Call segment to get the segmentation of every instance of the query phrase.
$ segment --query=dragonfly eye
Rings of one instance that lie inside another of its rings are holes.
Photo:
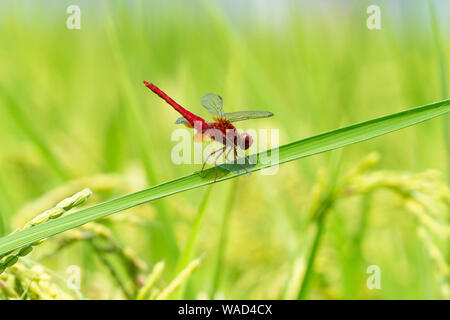
[[[253,143],[253,138],[247,133],[243,133],[240,138],[239,145],[241,149],[247,150]]]

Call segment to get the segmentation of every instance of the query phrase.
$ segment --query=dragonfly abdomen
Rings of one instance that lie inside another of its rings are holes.
[[[165,93],[155,85],[144,80],[144,84],[151,90],[170,105],[177,111],[188,121],[191,126],[195,126],[195,122],[199,122],[203,125],[205,125],[206,121],[200,117],[192,113],[181,106],[172,99]]]

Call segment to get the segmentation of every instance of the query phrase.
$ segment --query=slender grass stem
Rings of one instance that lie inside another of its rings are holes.
[[[132,300],[133,296],[128,290],[117,272],[115,268],[105,256],[104,252],[101,249],[94,241],[90,240],[89,242],[94,251],[97,255],[97,256],[104,266],[106,267],[117,284],[126,298]]]
[[[4,236],[6,232],[6,230],[4,214],[0,208],[0,237]]]
[[[365,235],[370,211],[372,194],[368,193],[362,195],[362,200],[359,212],[360,219],[358,223],[358,226],[352,238],[349,242],[349,246],[344,248],[345,254],[349,262],[343,269],[345,269],[343,276],[345,283],[345,298],[354,299],[358,296],[358,290],[365,274],[362,270],[363,266],[365,265],[364,260],[362,243]]]
[[[324,224],[324,218],[328,210],[331,206],[331,203],[324,203],[320,210],[319,215],[315,224],[316,229],[312,245],[309,254],[303,278],[301,284],[297,299],[301,300],[305,298],[309,287],[309,285],[313,272],[314,263],[316,258],[321,239],[322,239]]]
[[[201,227],[202,226],[206,210],[205,210],[210,198],[211,191],[214,185],[209,185],[206,190],[204,194],[196,217],[194,221],[190,235],[185,248],[181,254],[179,260],[175,269],[175,275],[185,269],[191,260],[194,254]],[[176,291],[170,296],[177,296],[177,298],[182,298],[187,284],[187,281]]]
[[[51,148],[42,134],[40,130],[37,129],[34,123],[23,109],[20,103],[13,98],[11,94],[5,91],[4,88],[0,88],[0,92],[3,96],[6,102],[6,106],[14,120],[26,136],[36,147],[50,166],[57,177],[61,180],[68,180],[69,174]]]
[[[367,222],[370,210],[371,204],[371,200],[372,196],[369,192],[369,194],[364,195],[362,199],[362,203],[360,213],[360,221],[357,232],[354,238],[354,242],[357,246],[359,252],[360,250],[362,241],[367,226]],[[360,251],[359,254],[361,253]]]
[[[177,290],[178,287],[187,281],[193,272],[197,269],[201,262],[201,258],[197,258],[192,261],[187,267],[180,272],[178,274],[160,294],[154,299],[159,300],[167,299],[173,292]]]
[[[220,285],[221,277],[223,273],[223,267],[224,259],[226,248],[228,241],[228,231],[229,227],[231,210],[234,203],[235,198],[237,194],[238,184],[238,180],[234,180],[234,181],[231,185],[230,189],[225,205],[223,212],[220,234],[219,243],[217,253],[217,259],[215,268],[210,296],[212,300],[213,299]]]
[[[436,53],[438,57],[439,63],[440,78],[442,97],[444,99],[446,99],[448,95],[447,90],[447,76],[446,65],[444,55],[442,48],[441,38],[439,29],[434,0],[428,0],[429,10],[432,29],[433,37],[435,45]],[[444,133],[444,137],[447,160],[447,182],[450,186],[450,115],[446,115],[442,118],[442,122]],[[447,262],[450,263],[450,250],[447,250]],[[450,218],[446,220],[450,222]]]
[[[306,297],[312,275],[314,271],[314,264],[318,251],[322,237],[324,228],[325,218],[327,214],[334,205],[336,198],[336,194],[338,187],[338,175],[342,153],[340,149],[339,152],[332,154],[330,168],[331,173],[326,183],[326,188],[323,194],[311,215],[313,219],[313,227],[315,228],[315,232],[312,245],[307,259],[306,266],[297,298],[302,300]]]
[[[165,264],[164,261],[162,261],[155,264],[151,273],[147,278],[144,285],[139,291],[136,298],[138,300],[146,300],[149,295],[151,290],[156,282],[160,277],[161,276],[164,269]]]
[[[133,135],[136,139],[138,149],[146,174],[148,182],[151,186],[157,184],[157,179],[156,175],[149,151],[152,150],[152,143],[146,137],[143,121],[139,107],[139,103],[135,93],[132,88],[125,60],[123,56],[113,19],[108,5],[105,1],[104,6],[107,23],[107,32],[109,41],[118,67],[122,76],[120,77],[122,88],[124,89],[129,108],[127,110],[131,117],[131,127],[133,131]],[[176,239],[172,220],[169,215],[164,202],[161,201],[155,204],[159,216],[164,227],[164,234],[169,248],[164,251],[169,254],[171,262],[174,262],[179,253],[178,245]]]
[[[12,203],[11,197],[8,193],[8,189],[6,187],[6,181],[3,177],[1,172],[0,175],[0,237],[10,232],[10,221],[11,213],[16,212]]]

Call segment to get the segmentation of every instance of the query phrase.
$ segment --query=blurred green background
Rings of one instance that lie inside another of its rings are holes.
[[[450,82],[441,76],[441,61],[450,66],[450,5],[445,1],[435,1],[442,59],[433,36],[428,1],[355,1],[68,1],[3,1],[0,5],[0,231],[3,236],[68,195],[89,186],[94,192],[89,205],[180,177],[199,169],[198,165],[173,165],[170,156],[174,143],[170,139],[178,114],[141,84],[143,80],[152,81],[182,105],[206,117],[199,100],[206,92],[220,93],[227,111],[258,109],[272,111],[276,117],[242,123],[241,128],[279,128],[280,145],[326,131],[443,99]],[[254,175],[212,186],[206,202],[194,257],[202,256],[202,261],[178,297],[242,299],[265,298],[366,299],[391,299],[448,298],[448,193],[443,119],[438,119],[338,151],[283,165],[275,176]],[[160,282],[167,283],[175,276],[180,253],[184,250],[206,191],[203,187],[128,210],[119,216],[139,217],[138,223],[102,221],[120,243],[132,248],[150,267],[163,259],[167,266]],[[68,265],[82,266],[82,293],[89,298],[124,298],[119,287],[88,242],[80,241],[49,256],[51,241],[34,252],[33,258],[64,277]],[[315,256],[311,257],[317,225],[315,211],[321,190],[339,181],[358,166],[362,159],[376,150],[380,162],[366,176],[377,172],[389,181],[367,192],[336,200],[326,213]],[[444,236],[430,229],[423,238],[423,221],[408,209],[408,197],[423,192],[434,209],[430,217],[444,229]],[[73,3],[81,8],[81,30],[66,29],[67,7]],[[381,7],[381,30],[368,30],[366,8],[373,3]],[[367,266],[378,265],[381,271],[381,289],[367,289]],[[406,194],[393,189],[389,179],[398,179],[398,185],[411,187]],[[442,174],[421,175],[430,168]],[[308,284],[304,285],[304,270],[308,270]]]

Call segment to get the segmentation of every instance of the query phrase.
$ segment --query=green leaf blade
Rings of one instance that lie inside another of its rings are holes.
[[[435,103],[411,109],[328,132],[284,145],[270,152],[279,152],[278,162],[265,163],[259,162],[247,171],[255,171],[279,164],[346,146],[373,138],[446,114],[450,111],[450,100],[445,100]],[[212,168],[205,171],[203,175],[196,173],[167,182],[141,191],[108,201],[63,217],[8,236],[0,239],[0,255],[38,240],[43,239],[117,212],[154,200],[162,198],[177,193],[200,187],[214,182],[215,170]],[[223,181],[241,175],[238,171],[228,171],[220,167],[218,181]]]

